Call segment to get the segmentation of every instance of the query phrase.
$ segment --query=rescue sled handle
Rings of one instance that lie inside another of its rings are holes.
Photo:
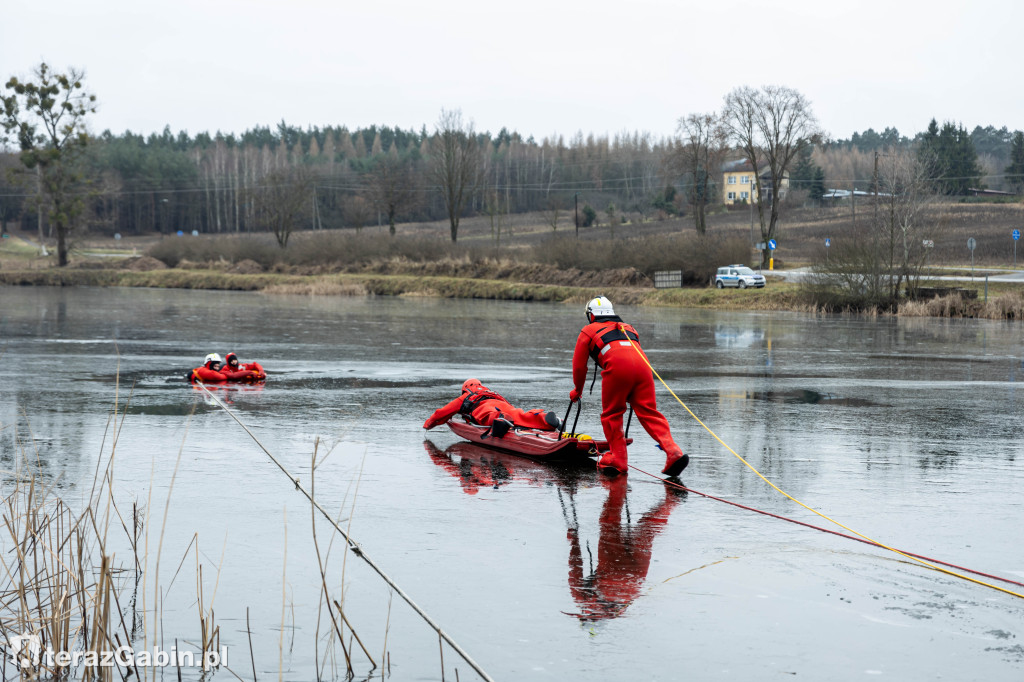
[[[562,422],[558,435],[558,439],[560,440],[565,432],[565,426],[567,425],[567,421],[573,405],[573,401],[570,401],[565,417]],[[573,428],[569,433],[576,434],[576,426],[578,422],[582,400],[576,400],[577,407],[576,416],[574,421]]]

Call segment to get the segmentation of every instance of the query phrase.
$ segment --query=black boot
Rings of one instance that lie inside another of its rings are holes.
[[[564,427],[561,419],[557,417],[555,413],[550,411],[545,413],[545,421],[553,430],[557,430],[561,431]]]
[[[482,434],[481,438],[493,437],[499,439],[503,437],[513,428],[514,424],[504,417],[497,417],[492,423],[489,429]]]

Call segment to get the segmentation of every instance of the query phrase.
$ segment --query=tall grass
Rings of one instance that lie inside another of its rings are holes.
[[[897,315],[908,317],[963,317],[1010,320],[1024,320],[1024,296],[1019,292],[1004,293],[985,301],[965,297],[955,292],[949,295],[936,297],[926,301],[907,301],[900,304]]]
[[[236,237],[164,239],[149,250],[148,255],[162,261],[170,267],[178,267],[182,262],[197,263],[237,263],[247,259],[259,264],[264,270],[278,272],[302,271],[306,274],[341,271],[351,267],[392,258],[404,258],[416,263],[472,253],[473,248],[451,243],[439,237],[408,236],[394,237],[378,234],[357,234],[350,231],[322,231],[295,234],[286,249],[279,248],[274,240],[265,235],[244,235]]]
[[[84,679],[111,680],[116,668],[99,666],[104,652],[111,652],[135,639],[138,621],[127,607],[134,602],[134,591],[138,586],[138,555],[131,566],[115,565],[109,543],[112,520],[115,516],[134,548],[143,517],[136,507],[129,519],[116,508],[106,479],[100,482],[84,511],[73,510],[34,474],[19,440],[20,466],[2,483],[2,534],[0,560],[0,634],[9,648],[13,638],[33,637],[40,647],[35,652],[24,648],[19,663],[24,675],[63,678],[80,669]],[[56,652],[81,652],[85,655],[77,661],[55,655],[52,667],[36,669],[37,662],[45,666],[47,660],[35,661],[31,655],[50,650]]]
[[[144,509],[136,503],[130,511],[118,508],[113,491],[115,450],[126,410],[119,414],[116,407],[107,432],[113,434],[108,456],[101,453],[89,497],[78,510],[55,493],[56,487],[33,473],[42,467],[22,441],[32,442],[14,431],[16,470],[0,473],[0,647],[6,662],[2,679],[102,680],[143,679],[173,679],[175,662],[172,658],[168,668],[110,665],[118,648],[127,647],[132,656],[158,648],[202,668],[200,680],[214,673],[205,664],[206,654],[221,649],[221,629],[215,618],[214,604],[220,579],[220,564],[211,583],[200,559],[199,537],[195,533],[177,564],[176,577],[191,552],[195,571],[195,594],[184,597],[196,607],[197,632],[185,639],[163,631],[163,611],[170,587],[160,580],[160,566],[164,540],[164,527],[150,545],[152,524],[144,522]],[[359,670],[374,672],[380,665],[369,652],[344,610],[345,563],[336,587],[327,567],[337,531],[322,539],[317,533],[317,508],[311,504],[313,547],[322,582],[317,617],[318,629],[311,643],[320,678],[353,679]],[[19,665],[14,664],[12,643],[27,635],[39,649],[24,648]],[[323,453],[317,438],[311,462],[310,483],[315,486],[315,470],[331,452]],[[132,552],[127,562],[115,563],[114,548],[127,542]],[[167,491],[164,519],[168,517],[178,464]],[[326,612],[330,624],[328,637],[321,637],[319,621]],[[53,667],[39,652],[55,651]],[[179,646],[179,642],[197,648],[197,653]],[[335,646],[344,654],[339,667]],[[225,561],[226,537],[219,564]],[[345,559],[350,548],[344,543]]]
[[[564,271],[587,272],[633,269],[650,278],[656,270],[682,269],[687,283],[706,283],[719,265],[746,262],[751,253],[745,240],[736,238],[698,237],[688,234],[655,235],[621,240],[577,240],[574,236],[556,235],[543,239],[538,245],[504,248],[497,257],[493,246],[476,242],[452,243],[436,236],[389,236],[385,234],[358,234],[347,231],[326,231],[297,234],[286,249],[281,249],[263,234],[209,239],[179,238],[164,239],[148,253],[171,267],[194,264],[224,266],[245,260],[257,263],[267,272],[318,274],[337,272],[373,271],[391,274],[424,274],[508,279],[516,275],[515,268],[540,265],[552,266]],[[526,282],[535,272],[519,272]],[[545,281],[552,284],[570,284],[574,282]],[[480,265],[486,265],[485,273],[478,270]],[[433,271],[424,271],[428,263]]]

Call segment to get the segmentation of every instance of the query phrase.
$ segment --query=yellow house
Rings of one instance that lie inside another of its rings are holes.
[[[760,176],[754,173],[751,164],[744,159],[727,163],[723,167],[723,179],[722,183],[723,201],[727,205],[751,203],[759,187],[764,196],[765,203],[771,203],[774,194],[771,186],[770,175],[762,165]],[[779,197],[784,198],[789,186],[788,171],[784,176],[780,186]]]

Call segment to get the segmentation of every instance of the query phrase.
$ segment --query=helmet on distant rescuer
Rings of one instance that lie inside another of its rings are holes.
[[[478,379],[472,378],[465,381],[462,386],[462,392],[470,392],[475,389],[482,388],[483,386],[481,382]]]
[[[210,353],[205,357],[204,361],[204,365],[211,369],[217,369],[210,366],[212,363],[216,363],[218,366],[222,364],[222,359],[220,355],[216,353]]]
[[[611,301],[605,297],[600,296],[591,300],[587,305],[585,310],[588,322],[592,322],[595,317],[611,316],[615,315]]]

